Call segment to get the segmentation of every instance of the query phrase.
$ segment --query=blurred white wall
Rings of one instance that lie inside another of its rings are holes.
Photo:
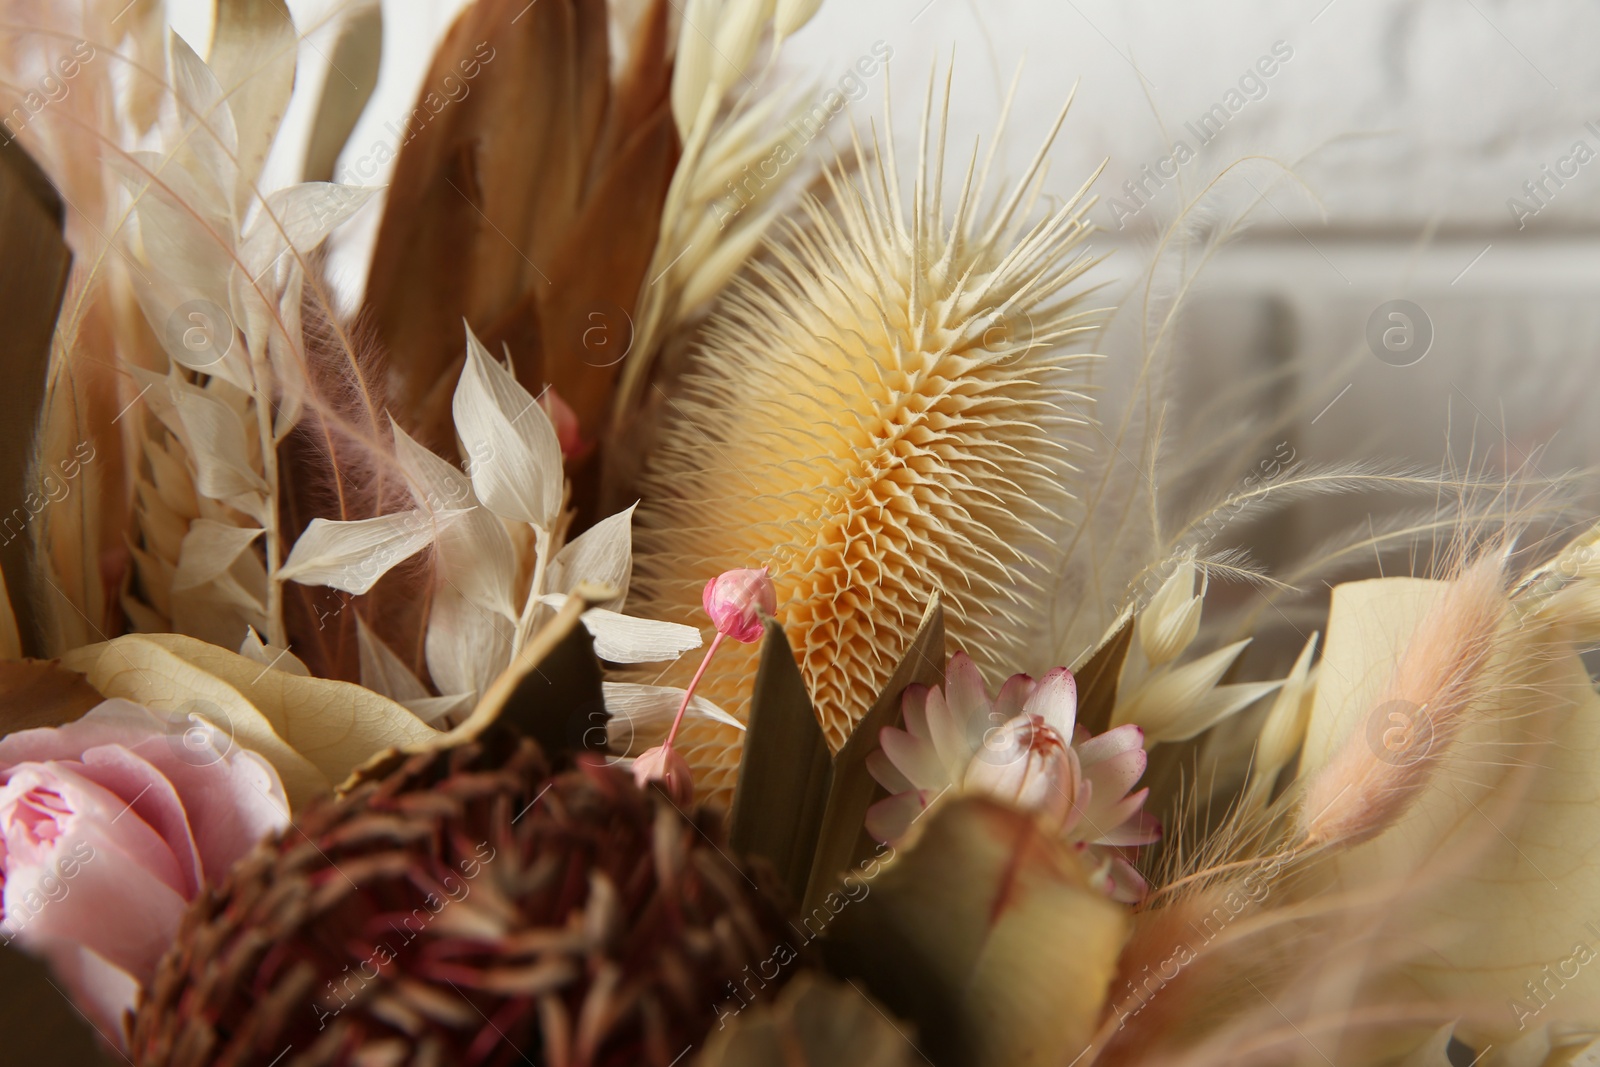
[[[1221,198],[1234,206],[1259,196],[1249,231],[1205,270],[1179,338],[1181,375],[1214,381],[1294,357],[1306,368],[1282,402],[1306,410],[1295,431],[1313,457],[1331,459],[1383,451],[1437,464],[1448,422],[1457,440],[1498,449],[1507,466],[1530,462],[1547,473],[1600,460],[1600,392],[1595,385],[1600,328],[1600,67],[1600,5],[1569,0],[1024,0],[826,0],[820,13],[788,46],[784,74],[801,94],[829,89],[880,42],[894,51],[890,78],[870,77],[852,113],[881,123],[883,83],[890,80],[902,141],[909,150],[931,69],[955,59],[949,140],[953,162],[991,138],[1004,90],[1022,63],[1014,114],[1002,146],[1007,171],[1020,172],[1074,84],[1078,96],[1051,156],[1050,190],[1066,196],[1103,161],[1095,249],[1115,251],[1102,273],[1118,294],[1137,282],[1156,238],[1187,201],[1225,170]],[[456,0],[383,0],[388,29],[379,89],[350,142],[354,156],[395,139],[385,126],[412,107],[432,45],[462,5]],[[1412,302],[1432,340],[1422,360],[1370,351],[1367,324],[1396,299]],[[302,77],[323,78],[332,34],[312,29],[302,50]],[[197,44],[208,38],[207,0],[180,0],[179,30]],[[335,263],[349,289],[359,287],[366,249],[358,233]],[[291,0],[303,29],[324,19],[332,0]],[[293,150],[272,162],[277,180],[290,180],[300,165]]]

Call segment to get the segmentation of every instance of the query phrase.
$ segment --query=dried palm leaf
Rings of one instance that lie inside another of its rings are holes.
[[[548,383],[574,408],[584,437],[595,440],[609,403],[618,361],[585,349],[592,314],[618,329],[615,312],[633,309],[656,239],[657,220],[679,150],[668,101],[667,3],[648,4],[628,50],[628,66],[613,82],[609,60],[607,4],[602,0],[560,0],[529,6],[508,0],[478,0],[455,24],[435,55],[406,145],[401,149],[375,250],[365,307],[398,381],[397,412],[418,440],[442,451],[450,449],[448,386],[461,362],[460,325],[463,317],[494,352],[508,346],[517,378],[535,391]],[[470,92],[447,105],[432,105],[446,76],[471,72]],[[438,119],[417,119],[438,107]]]
[[[0,517],[0,569],[15,597],[7,607],[9,640],[37,653],[44,645],[42,629],[52,612],[43,604],[54,597],[47,588],[34,588],[32,524],[39,514],[77,488],[46,460],[36,449],[36,433],[44,404],[52,338],[65,287],[71,257],[62,235],[64,206],[43,173],[13,137],[0,146],[0,312],[0,319],[7,323],[5,402],[0,414],[0,457],[0,500],[17,504]],[[86,572],[90,581],[98,579],[97,568]],[[74,570],[73,577],[85,576],[85,570]]]

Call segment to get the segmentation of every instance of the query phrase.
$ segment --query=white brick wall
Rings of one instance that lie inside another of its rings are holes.
[[[1223,99],[1278,40],[1294,54],[1238,109],[1218,138],[1183,169],[1187,177],[1208,176],[1239,157],[1261,152],[1290,162],[1315,153],[1300,170],[1328,208],[1329,224],[1343,228],[1415,227],[1435,218],[1447,228],[1515,229],[1507,198],[1524,195],[1521,184],[1556,166],[1580,138],[1600,155],[1600,135],[1585,128],[1592,120],[1600,130],[1600,66],[1593,53],[1600,36],[1600,6],[1556,0],[1223,0],[1184,4],[1166,0],[986,0],[831,0],[795,43],[795,64],[812,70],[847,61],[874,39],[896,48],[897,99],[918,106],[929,64],[957,49],[956,145],[990,131],[1002,88],[1025,56],[1016,136],[1007,158],[1020,168],[1047,117],[1080,80],[1079,98],[1055,159],[1062,183],[1108,158],[1105,195],[1169,152],[1158,118],[1175,133]],[[1600,222],[1599,157],[1560,188],[1528,227],[1537,234]],[[1272,199],[1297,224],[1317,223],[1320,215],[1308,199],[1283,192]],[[1268,209],[1262,224],[1281,228],[1284,222]],[[1177,202],[1170,188],[1161,203],[1169,209]]]
[[[1557,168],[1580,139],[1600,155],[1600,4],[1550,0],[829,0],[788,48],[786,70],[797,86],[828,87],[878,40],[894,48],[893,91],[904,148],[911,149],[929,70],[956,53],[949,154],[958,166],[976,138],[989,142],[1002,96],[1020,59],[1026,62],[1002,158],[1011,174],[1021,170],[1075,81],[1079,96],[1052,157],[1050,189],[1067,194],[1104,159],[1097,244],[1118,249],[1105,274],[1137,278],[1153,235],[1182,202],[1173,179],[1119,231],[1112,197],[1133,208],[1121,185],[1171,153],[1173,134],[1200,151],[1177,171],[1190,195],[1234,160],[1256,153],[1292,163],[1324,207],[1261,163],[1242,170],[1228,189],[1268,192],[1248,235],[1207,270],[1181,341],[1180,363],[1190,375],[1223,380],[1268,358],[1298,355],[1310,369],[1289,399],[1308,411],[1299,432],[1319,460],[1386,449],[1421,462],[1438,462],[1449,417],[1459,440],[1502,419],[1516,447],[1527,450],[1562,428],[1540,464],[1547,472],[1600,461],[1600,391],[1594,386],[1600,287],[1600,158],[1569,170],[1560,188],[1540,168]],[[384,136],[383,124],[409,108],[433,42],[464,0],[384,0],[390,30],[379,93],[352,139],[363,147]],[[1376,306],[1401,296],[1419,302],[1437,330],[1433,351],[1415,368],[1387,367],[1365,352],[1364,323]],[[1291,348],[1267,354],[1258,335],[1235,327],[1272,312],[1291,324]],[[1216,105],[1236,107],[1217,139],[1201,147],[1183,126]],[[194,42],[208,38],[209,0],[176,0]],[[878,75],[853,111],[881,122],[884,77]],[[307,27],[333,0],[293,0],[298,21]],[[1354,354],[1350,376],[1330,383],[1314,373]],[[1239,84],[1281,40],[1271,77]],[[1519,229],[1507,199],[1540,209]],[[1543,180],[1545,207],[1522,190],[1528,180]],[[1345,383],[1351,389],[1313,424],[1309,421]]]
[[[1305,369],[1281,402],[1299,406],[1292,429],[1303,455],[1318,462],[1378,455],[1438,465],[1449,429],[1455,453],[1513,468],[1528,460],[1546,475],[1600,461],[1600,299],[1600,61],[1600,6],[1552,0],[1225,0],[898,0],[871,4],[831,0],[796,44],[795,65],[826,72],[879,38],[895,47],[896,110],[918,113],[929,65],[957,53],[951,142],[967,152],[974,136],[989,138],[1000,99],[1019,58],[1027,58],[1005,160],[1018,171],[1075,80],[1079,94],[1053,158],[1052,186],[1064,193],[1104,158],[1099,245],[1118,248],[1107,272],[1137,279],[1154,235],[1182,203],[1173,180],[1130,220],[1109,199],[1134,209],[1121,184],[1170,154],[1174,134],[1200,151],[1178,170],[1190,196],[1232,161],[1255,153],[1292,163],[1323,205],[1258,163],[1241,170],[1227,189],[1248,195],[1247,179],[1268,194],[1248,234],[1207,269],[1180,337],[1178,366],[1207,391],[1272,359],[1296,356]],[[1414,300],[1433,323],[1434,347],[1415,367],[1386,366],[1365,345],[1366,321],[1380,304],[1399,297]],[[1217,103],[1236,107],[1220,135],[1203,148],[1185,127]],[[1230,101],[1224,95],[1279,41],[1293,55]],[[1312,508],[1299,518],[1311,538],[1338,515]],[[1580,167],[1572,147],[1581,139],[1597,156]],[[1543,205],[1522,189],[1528,180],[1543,180]],[[1521,226],[1506,201],[1514,196],[1526,206]],[[1566,158],[1567,177],[1545,177]]]

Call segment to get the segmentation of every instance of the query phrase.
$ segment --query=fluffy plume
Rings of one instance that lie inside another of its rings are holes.
[[[1028,220],[1062,113],[1022,180],[1001,199],[984,198],[990,160],[971,159],[951,207],[946,198],[942,126],[925,122],[913,195],[905,202],[892,148],[876,163],[856,139],[854,181],[842,159],[825,173],[829,199],[810,199],[712,317],[663,428],[646,475],[635,583],[640,608],[658,617],[700,623],[699,590],[708,578],[731,567],[768,566],[776,583],[778,608],[829,743],[837,749],[904,653],[928,596],[944,594],[952,639],[993,670],[1006,664],[1040,606],[1027,575],[1052,544],[1045,533],[1068,507],[1073,431],[1085,421],[1074,385],[1086,359],[1061,347],[1092,320],[1071,285],[1091,264],[1077,249],[1088,228],[1080,194],[1034,225]],[[735,648],[707,690],[724,707],[741,708],[755,662],[753,649]],[[697,739],[710,754],[733,738],[721,727],[717,738],[686,738],[691,763]],[[939,133],[939,147],[929,154],[928,132]]]
[[[1483,696],[1485,671],[1507,609],[1499,554],[1493,553],[1481,557],[1452,584],[1412,637],[1374,714],[1393,707],[1375,746],[1370,730],[1354,730],[1329,761],[1306,785],[1300,828],[1307,847],[1337,841],[1343,848],[1359,843],[1388,826],[1420,791],[1462,724],[1464,713]]]

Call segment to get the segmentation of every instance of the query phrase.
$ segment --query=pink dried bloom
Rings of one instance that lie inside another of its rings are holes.
[[[673,747],[691,699],[713,657],[724,640],[730,636],[743,643],[753,643],[762,637],[765,619],[771,617],[776,608],[775,589],[766,568],[728,570],[705,584],[703,604],[717,631],[684,695],[664,744],[649,750],[636,759],[633,766],[635,781],[642,787],[649,780],[661,780],[670,796],[687,804],[693,798],[693,782],[688,764]]]
[[[734,569],[723,572],[705,585],[702,598],[703,605],[719,633],[748,644],[761,640],[765,618],[772,616],[776,609],[776,591],[767,569],[763,567],[758,569]]]
[[[685,759],[670,744],[651,747],[634,760],[631,768],[636,783],[643,789],[650,780],[658,780],[675,803],[686,805],[693,801],[693,782],[692,773]]]
[[[1130,792],[1147,767],[1141,729],[1130,723],[1094,737],[1076,723],[1077,687],[1070,670],[1057,667],[1038,680],[1022,674],[1011,677],[992,700],[973,661],[962,652],[950,659],[944,690],[912,685],[903,698],[904,729],[888,727],[880,732],[881,749],[868,758],[869,771],[893,795],[870,808],[866,827],[877,839],[892,842],[902,839],[924,810],[947,793],[982,793],[1032,812],[1069,842],[1088,852],[1095,865],[1093,879],[1109,896],[1128,903],[1142,898],[1147,886],[1123,852],[1159,839],[1160,824],[1142,808],[1149,789]]]
[[[169,719],[128,701],[113,699],[96,706],[79,719],[61,726],[21,730],[0,740],[0,937],[48,959],[77,1005],[111,1043],[122,1044],[122,1022],[177,933],[185,909],[207,884],[216,884],[260,839],[288,825],[288,806],[279,777],[270,764],[203,720]]]

